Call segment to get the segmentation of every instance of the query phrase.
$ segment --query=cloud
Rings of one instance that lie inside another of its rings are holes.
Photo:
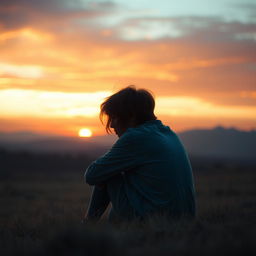
[[[218,17],[188,16],[182,17],[151,17],[131,18],[124,21],[118,26],[116,32],[120,38],[127,40],[158,40],[162,38],[173,39],[180,38],[194,40],[201,42],[207,42],[232,41],[236,39],[243,39],[243,34],[248,35],[244,39],[250,39],[250,34],[252,40],[255,41],[256,26],[256,22],[247,23],[226,21],[224,18]]]
[[[103,102],[104,98],[110,95],[110,92],[105,91],[101,91],[90,93],[71,93],[53,92],[33,90],[5,89],[7,90],[0,90],[0,103],[1,101],[0,109],[3,117],[17,117],[21,116],[28,117],[37,117],[37,116],[50,118],[55,117],[59,117],[68,118],[77,116],[82,117],[88,117],[88,118],[97,116],[99,113],[99,102]]]
[[[41,78],[43,75],[43,73],[40,67],[34,66],[20,66],[10,65],[3,63],[0,62],[0,76],[3,75],[12,75],[17,76],[23,78]]]
[[[250,22],[254,22],[255,24],[256,20],[256,5],[255,3],[251,1],[252,2],[237,3],[233,4],[233,7],[240,11],[243,10],[247,15],[247,20]]]
[[[0,7],[0,27],[5,30],[21,28],[25,26],[35,26],[43,28],[54,29],[63,29],[61,25],[65,24],[75,19],[83,19],[83,21],[109,13],[115,9],[115,4],[111,2],[100,2],[96,3],[92,1],[85,1],[87,2],[76,0],[72,1],[64,0],[47,0],[43,1],[39,0],[14,0],[10,1],[6,0],[2,0]]]

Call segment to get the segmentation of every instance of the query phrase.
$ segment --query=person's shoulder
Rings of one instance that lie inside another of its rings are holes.
[[[140,132],[134,129],[129,130],[128,128],[125,133],[119,137],[119,138],[112,147],[114,149],[127,149],[132,150],[136,148],[139,148],[142,143],[143,139]]]
[[[151,140],[155,138],[155,137],[159,137],[159,134],[174,134],[174,132],[168,127],[170,126],[163,125],[161,121],[159,120],[152,120],[154,121],[149,121],[135,127],[128,128],[124,134],[120,137],[118,141],[132,143],[130,142],[138,143],[145,142],[145,140]]]
[[[126,131],[120,138],[120,139],[125,140],[144,141],[151,138],[155,136],[156,131],[159,131],[159,126],[164,127],[161,122],[162,121],[156,120],[152,120],[154,121],[149,121],[142,124],[138,126],[129,128]]]
[[[146,135],[144,131],[137,127],[133,127],[135,128],[128,128],[124,134],[120,137],[121,140],[126,141],[134,141],[134,142],[142,139]]]
[[[151,136],[157,136],[160,134],[164,135],[165,134],[169,135],[173,133],[169,126],[163,124],[162,121],[157,119],[158,120],[153,120],[146,122],[143,124],[137,127],[136,128],[138,133],[143,134],[147,136],[153,137]]]
[[[139,126],[137,127],[128,128],[119,138],[116,143],[119,144],[129,144],[129,145],[133,144],[137,144],[141,143],[147,139],[149,135],[143,128]]]

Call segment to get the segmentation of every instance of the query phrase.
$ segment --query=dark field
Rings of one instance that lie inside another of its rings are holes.
[[[103,219],[100,223],[93,225],[81,225],[80,221],[86,209],[89,199],[90,187],[83,182],[83,170],[79,171],[31,171],[17,170],[2,174],[0,184],[1,205],[0,212],[0,255],[103,255],[224,255],[256,255],[256,172],[255,167],[244,167],[240,165],[230,165],[218,164],[209,166],[205,164],[194,168],[194,172],[197,192],[198,216],[195,221],[173,221],[163,217],[156,216],[143,223],[135,222],[112,226]]]

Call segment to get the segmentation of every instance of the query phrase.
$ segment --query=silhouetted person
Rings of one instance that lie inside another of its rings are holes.
[[[107,121],[106,128],[107,132],[111,132],[112,127],[119,138],[110,150],[104,155],[92,163],[87,169],[85,173],[85,179],[87,183],[94,186],[85,220],[93,220],[97,221],[102,215],[106,209],[109,203],[111,203],[111,210],[109,214],[110,221],[114,221],[131,220],[136,218],[143,219],[152,214],[165,213],[174,218],[185,216],[195,216],[195,195],[192,171],[190,163],[184,148],[176,134],[167,126],[163,125],[161,121],[157,119],[154,113],[155,102],[153,97],[147,90],[141,89],[136,89],[133,85],[123,89],[109,97],[101,104],[101,108],[100,119],[107,115]]]

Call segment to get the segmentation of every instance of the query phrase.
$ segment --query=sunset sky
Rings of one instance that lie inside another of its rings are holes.
[[[98,118],[100,103],[109,95],[130,84],[151,90],[156,98],[156,116],[176,131],[181,131],[196,128],[211,128],[219,125],[247,130],[256,129],[256,0],[186,0],[173,1],[167,0],[152,1],[148,0],[116,0],[110,1],[90,0],[0,0],[0,131],[30,131],[38,133],[68,135],[76,135],[81,128],[89,128],[95,136],[106,133]]]

